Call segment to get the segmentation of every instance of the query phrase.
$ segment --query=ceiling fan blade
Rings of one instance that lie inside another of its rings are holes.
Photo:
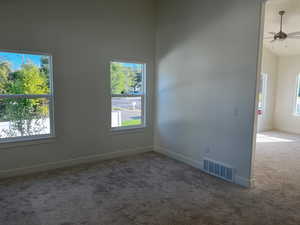
[[[300,39],[300,36],[289,36],[286,38],[291,39]]]
[[[274,39],[274,37],[264,37],[264,39]]]
[[[277,34],[274,32],[268,32],[269,34],[273,35]]]
[[[300,35],[300,31],[296,32],[292,32],[287,34],[289,36]]]
[[[269,42],[272,43],[276,41],[276,39],[274,39]]]

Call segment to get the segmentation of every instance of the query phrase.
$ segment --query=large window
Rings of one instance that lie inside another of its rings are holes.
[[[40,138],[53,136],[53,114],[52,69],[52,63],[51,56],[47,55],[0,51],[0,142],[23,140]]]
[[[295,114],[299,116],[300,116],[300,73],[297,77],[297,87],[296,92],[295,107]]]
[[[145,124],[145,99],[146,90],[145,85],[146,77],[146,66],[145,64],[126,62],[120,62],[114,61],[110,63],[111,89],[111,127],[114,129],[130,128],[143,127]]]
[[[260,78],[259,87],[259,95],[258,110],[258,114],[261,115],[262,115],[265,110],[266,99],[267,89],[267,74],[261,74]]]

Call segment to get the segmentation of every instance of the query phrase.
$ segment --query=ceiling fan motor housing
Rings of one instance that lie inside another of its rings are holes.
[[[280,11],[279,10],[279,15],[282,16],[286,13],[285,12],[284,10]]]
[[[289,36],[287,34],[281,31],[282,32],[280,32],[276,34],[275,33],[274,39],[276,40],[277,39],[282,40],[287,38]]]
[[[282,41],[283,41],[288,38],[291,39],[300,39],[300,31],[288,33],[283,32],[283,17],[286,13],[286,11],[283,10],[279,11],[280,19],[280,31],[278,33],[272,32],[268,32],[274,36],[270,37],[266,37],[266,39],[274,39],[270,41],[273,42],[277,40]]]

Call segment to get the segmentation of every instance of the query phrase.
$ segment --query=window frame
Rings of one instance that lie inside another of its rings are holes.
[[[147,127],[147,112],[146,114],[147,108],[147,100],[148,96],[147,91],[147,63],[145,62],[129,60],[119,59],[113,59],[115,60],[110,60],[109,65],[109,82],[110,102],[110,120],[109,126],[111,131],[130,131],[138,129],[142,129]],[[142,94],[112,94],[111,83],[111,64],[115,62],[116,63],[126,63],[139,64],[143,65],[142,82],[143,86],[142,90]],[[124,126],[116,127],[112,127],[112,99],[115,97],[141,97],[141,125]]]
[[[293,112],[294,116],[298,116],[298,117],[300,116],[300,112],[297,112],[297,104],[298,94],[300,90],[300,72],[296,77],[296,86],[295,90],[294,94],[295,93],[293,105],[294,105],[293,108]]]
[[[267,95],[268,79],[268,74],[266,73],[261,73],[261,77],[262,85],[261,83],[262,87],[262,103],[261,101],[262,105],[260,109],[259,106],[259,101],[258,104],[258,110],[262,112],[261,113],[260,115],[263,115],[266,111],[266,107]]]
[[[49,80],[50,88],[49,86],[50,93],[48,94],[36,94],[38,95],[32,94],[0,94],[0,99],[6,99],[11,98],[9,99],[27,98],[29,99],[44,98],[48,100],[49,110],[50,134],[33,135],[29,136],[16,137],[0,138],[0,146],[6,146],[7,148],[6,144],[13,143],[26,142],[37,141],[38,144],[42,140],[55,138],[55,134],[54,111],[54,87],[53,83],[54,79],[53,64],[53,58],[52,54],[47,53],[43,52],[19,50],[0,49],[0,52],[14,53],[19,54],[27,54],[34,55],[45,56],[49,57]]]

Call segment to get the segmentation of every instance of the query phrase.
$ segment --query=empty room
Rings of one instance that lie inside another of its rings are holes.
[[[258,109],[256,145],[254,165],[254,178],[256,183],[260,183],[266,187],[271,186],[276,187],[282,190],[287,190],[293,194],[289,197],[293,198],[294,190],[299,190],[300,154],[300,116],[300,106],[299,102],[300,90],[300,69],[299,65],[300,59],[300,2],[295,0],[274,0],[267,2],[265,6],[264,27],[264,38],[262,44],[262,54],[261,73],[258,86],[259,92]],[[274,202],[279,197],[274,195]]]
[[[1,0],[0,5],[0,205],[0,225],[268,225],[300,225],[300,178],[299,173],[300,131],[299,76],[300,8],[297,0],[226,0],[88,0],[84,1],[34,0]]]

